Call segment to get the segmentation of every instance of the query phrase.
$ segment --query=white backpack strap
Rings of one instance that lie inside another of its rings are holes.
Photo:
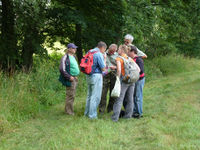
[[[123,58],[124,63],[125,62],[125,58],[121,56],[119,56],[122,60]]]
[[[128,60],[133,60],[131,57],[127,56]]]

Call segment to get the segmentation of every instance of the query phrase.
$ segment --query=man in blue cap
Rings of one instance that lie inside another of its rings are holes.
[[[62,57],[59,68],[60,72],[59,82],[60,81],[65,87],[66,85],[66,99],[65,110],[66,114],[70,115],[74,115],[74,111],[73,106],[75,96],[76,88],[78,82],[77,77],[78,76],[80,72],[77,61],[76,60],[74,55],[75,55],[77,47],[75,44],[71,43],[70,42],[67,46],[67,50],[65,55]]]

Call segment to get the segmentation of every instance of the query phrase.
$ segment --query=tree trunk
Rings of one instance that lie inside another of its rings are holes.
[[[33,62],[33,55],[34,51],[33,44],[33,40],[31,35],[27,33],[25,36],[25,37],[23,45],[22,56],[21,55],[22,61],[22,66],[24,70],[25,71],[29,71],[31,69]]]
[[[82,46],[82,33],[81,35],[82,31],[82,28],[80,24],[76,24],[76,30],[75,41],[75,45],[77,45],[78,46],[76,54],[77,54],[79,65],[82,57],[83,57]]]
[[[11,71],[15,68],[16,62],[18,58],[17,47],[17,39],[16,37],[14,25],[15,21],[15,17],[13,9],[13,1],[11,0],[2,0],[2,27],[1,31],[2,33],[1,37],[0,54],[0,66],[5,70]]]

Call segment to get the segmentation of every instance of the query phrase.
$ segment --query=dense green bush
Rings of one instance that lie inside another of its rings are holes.
[[[153,60],[153,62],[160,70],[163,74],[164,75],[168,75],[182,72],[187,71],[187,67],[188,67],[187,63],[190,61],[182,56],[178,55],[169,55],[167,56],[162,56],[157,58]]]
[[[170,55],[162,56],[151,59],[144,60],[144,64],[146,77],[147,81],[156,79],[157,78],[164,76],[171,75],[178,73],[182,73],[190,71],[196,70],[197,66],[199,68],[198,64],[199,64],[197,59],[188,58],[183,56],[184,55],[171,54]]]
[[[164,76],[163,75],[159,68],[154,64],[153,65],[153,61],[151,60],[147,60],[149,59],[145,60],[144,61],[144,69],[145,71],[146,81],[153,80],[157,78]]]

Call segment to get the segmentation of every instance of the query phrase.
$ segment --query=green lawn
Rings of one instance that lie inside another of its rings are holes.
[[[150,150],[196,150],[200,149],[200,71],[191,72],[173,75],[149,82],[145,85],[144,92],[144,117],[141,119],[135,119],[127,120],[121,119],[116,124],[110,120],[111,113],[100,116],[98,120],[90,120],[83,116],[86,96],[77,97],[75,101],[75,116],[68,116],[64,114],[64,102],[55,106],[44,112],[42,112],[34,119],[32,119],[23,123],[15,130],[0,137],[0,149],[5,150],[13,149],[14,150],[27,150],[31,149],[42,150],[97,150],[123,150]]]

